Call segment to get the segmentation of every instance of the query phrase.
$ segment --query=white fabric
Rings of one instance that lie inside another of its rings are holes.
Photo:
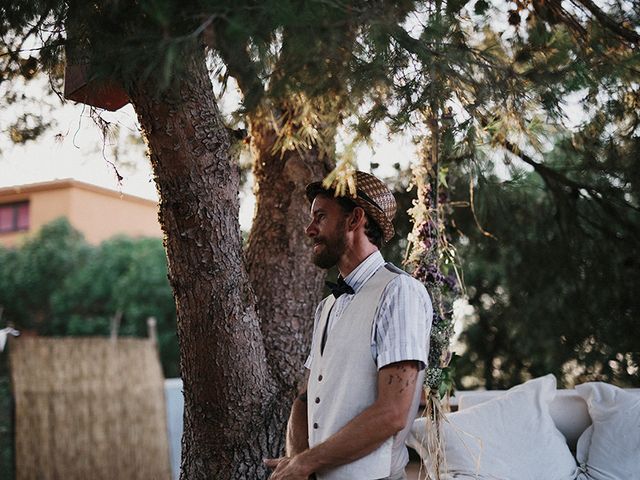
[[[375,327],[371,332],[371,353],[379,368],[397,362],[407,360],[416,360],[421,362],[423,368],[428,364],[429,343],[422,340],[429,337],[432,317],[432,303],[424,285],[409,275],[403,274],[393,279],[385,289],[375,314]],[[364,284],[368,281],[377,270],[384,267],[385,262],[380,252],[376,251],[368,257],[344,279],[354,290],[354,295],[343,294],[336,300],[329,319],[329,333],[342,318],[345,311]],[[326,299],[316,308],[313,339],[319,341],[322,336],[317,330],[321,313]],[[309,369],[313,359],[314,345],[312,345],[310,355],[304,364]]]
[[[585,400],[574,389],[562,389],[556,391],[555,397],[549,405],[549,411],[556,427],[564,436],[571,451],[575,452],[578,439],[580,436],[591,423],[591,419],[588,412]],[[504,395],[506,391],[502,390],[492,390],[488,391],[464,391],[456,392],[455,397],[457,401],[458,410],[463,410]]]
[[[515,480],[575,480],[577,473],[577,465],[561,433],[557,430],[549,413],[549,404],[555,396],[556,380],[552,374],[530,381],[509,390],[502,396],[465,410],[449,414],[443,425],[443,440],[445,447],[446,466],[441,476],[442,480],[458,479]],[[429,456],[422,445],[425,437],[426,419],[418,419],[414,423],[408,444],[420,454],[428,471],[433,471]]]
[[[582,435],[578,441],[577,456],[581,472],[578,476],[578,480],[640,480],[640,397],[609,384],[595,382],[576,386],[576,391],[585,399],[593,423]]]
[[[10,327],[7,327],[3,329],[0,329],[0,352],[4,351],[4,350],[8,336],[9,335],[15,336],[19,336],[20,332]]]

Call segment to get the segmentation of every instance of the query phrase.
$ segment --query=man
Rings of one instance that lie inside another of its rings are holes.
[[[418,408],[424,371],[428,358],[428,342],[431,325],[432,307],[427,291],[421,283],[383,260],[378,248],[394,235],[392,221],[396,208],[395,198],[385,184],[372,175],[359,171],[355,174],[357,197],[335,197],[334,191],[324,189],[320,181],[306,186],[307,196],[312,203],[311,211],[312,219],[305,232],[313,240],[313,261],[321,268],[339,267],[338,285],[330,285],[334,293],[323,300],[316,311],[311,353],[305,365],[308,370],[307,390],[294,401],[287,431],[287,457],[265,460],[266,465],[274,469],[271,480],[306,480],[314,475],[319,480],[404,480],[408,456],[404,442]]]

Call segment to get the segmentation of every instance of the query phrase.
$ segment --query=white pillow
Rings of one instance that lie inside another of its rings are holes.
[[[640,395],[635,395],[609,384],[595,382],[575,386],[576,391],[585,399],[593,423],[581,436],[578,442],[576,453],[581,473],[576,477],[580,480],[640,480]]]
[[[562,434],[557,430],[549,413],[549,404],[555,396],[556,380],[553,374],[526,382],[509,390],[502,396],[467,409],[449,414],[443,425],[446,467],[441,469],[441,479],[542,480],[575,480],[577,473],[577,466]],[[430,459],[423,446],[427,426],[426,419],[417,419],[414,424],[407,444],[420,454],[428,472],[434,471]]]

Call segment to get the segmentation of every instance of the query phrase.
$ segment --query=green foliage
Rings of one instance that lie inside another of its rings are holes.
[[[90,249],[79,233],[72,228],[66,219],[58,219],[45,226],[34,236],[26,241],[19,250],[9,250],[0,248],[0,256],[2,268],[0,272],[0,303],[4,308],[4,319],[13,322],[22,329],[35,331],[42,334],[54,334],[51,318],[53,314],[52,303],[52,296],[69,275],[86,261]]]
[[[499,117],[484,125],[493,146],[507,150],[504,169],[477,153],[473,164],[457,172],[457,200],[469,201],[469,178],[462,172],[472,172],[475,186],[475,211],[458,212],[454,223],[463,232],[458,249],[464,258],[464,268],[470,303],[476,311],[460,337],[467,348],[459,364],[458,381],[468,387],[479,384],[489,388],[506,388],[534,376],[554,372],[564,386],[591,380],[609,381],[624,386],[640,386],[637,318],[640,311],[637,294],[640,238],[640,197],[637,158],[640,143],[638,109],[640,94],[637,87],[638,50],[595,22],[582,32],[576,24],[562,22],[550,28],[548,13],[535,12],[525,26],[528,36],[517,37],[513,43],[519,72],[529,83],[530,109],[535,106],[545,114],[543,128],[534,133],[532,118],[525,113],[503,111],[510,121],[522,121],[524,135],[517,137]],[[568,128],[562,123],[567,120],[560,106],[572,94],[580,99],[582,123]],[[541,139],[554,144],[554,150],[544,152]],[[488,237],[478,226],[497,238]]]
[[[179,364],[175,322],[175,308],[167,276],[166,260],[161,240],[149,238],[137,239],[119,237],[108,240],[96,247],[88,245],[79,233],[72,228],[66,219],[59,219],[45,226],[18,249],[0,249],[0,303],[4,308],[3,321],[12,323],[19,330],[32,331],[41,335],[71,336],[84,335],[110,335],[112,318],[119,312],[122,316],[118,334],[142,337],[147,336],[147,317],[156,317],[161,360],[166,377],[179,376]]]
[[[470,304],[475,308],[475,313],[460,336],[467,349],[458,364],[458,383],[469,387],[478,383],[488,388],[507,388],[533,377],[554,373],[562,384],[569,386],[586,381],[605,381],[624,386],[640,386],[640,356],[638,352],[640,301],[637,288],[640,283],[640,238],[637,234],[640,223],[640,211],[620,207],[617,214],[605,213],[599,198],[586,196],[576,199],[571,211],[563,211],[566,207],[535,173],[524,173],[504,182],[495,177],[479,182],[476,189],[477,214],[480,224],[498,239],[483,236],[468,211],[456,215],[456,224],[465,234],[458,246],[463,257]],[[586,172],[579,158],[564,158],[565,151],[559,149],[552,166]],[[636,187],[634,201],[640,198]]]
[[[14,440],[13,412],[13,404],[10,389],[10,384],[7,357],[6,353],[0,353],[0,480],[14,480],[13,444]]]

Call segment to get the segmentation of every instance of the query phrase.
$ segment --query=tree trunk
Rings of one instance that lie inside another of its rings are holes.
[[[282,414],[276,386],[269,373],[255,302],[255,296],[243,263],[239,220],[239,170],[229,150],[230,142],[215,102],[203,51],[196,51],[187,63],[187,70],[170,90],[160,94],[152,82],[141,82],[131,88],[130,94],[146,139],[160,199],[159,219],[164,232],[170,280],[175,296],[185,403],[181,474],[182,479],[265,479],[268,473],[262,464],[262,458],[277,454],[282,435],[280,418]]]
[[[306,198],[304,188],[309,182],[321,179],[331,170],[331,161],[324,162],[319,159],[318,149],[314,147],[303,152],[288,151],[283,155],[273,151],[277,136],[272,125],[261,116],[257,114],[250,117],[250,129],[255,181],[256,210],[246,252],[247,269],[256,294],[265,346],[267,363],[271,374],[278,386],[282,415],[278,422],[278,431],[284,432],[292,401],[297,392],[304,370],[303,364],[309,352],[315,307],[320,299],[325,273],[312,263],[310,246],[304,230],[309,221],[310,205]],[[284,436],[278,448],[284,450]]]

